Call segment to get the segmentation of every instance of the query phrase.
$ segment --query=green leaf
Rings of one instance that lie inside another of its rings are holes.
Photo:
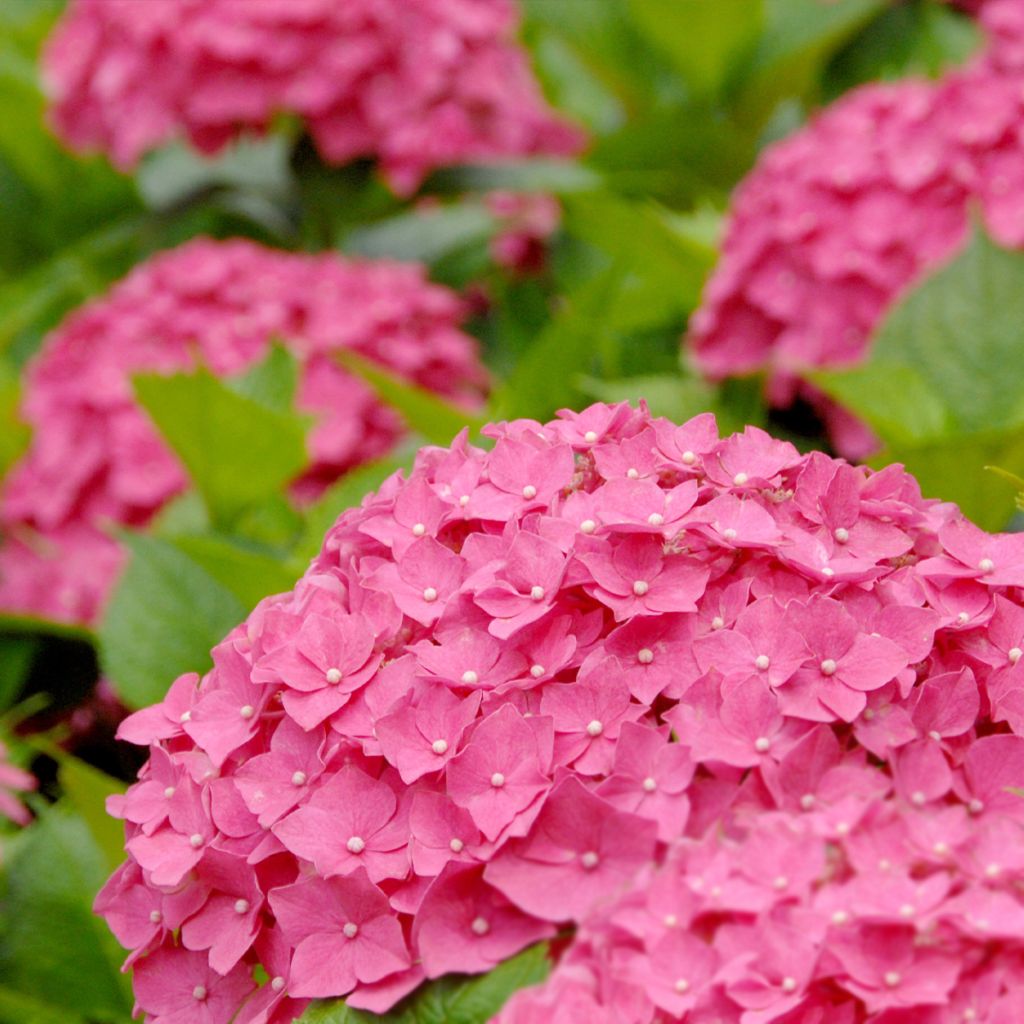
[[[83,1017],[67,1009],[31,995],[18,992],[0,984],[0,1024],[84,1024]]]
[[[27,996],[62,1009],[73,1019],[79,1015],[96,1022],[127,1021],[132,1006],[127,977],[118,971],[124,955],[100,918],[91,913],[92,899],[108,874],[103,857],[84,822],[61,805],[43,811],[35,822],[5,848],[4,913],[0,917],[0,977],[7,992]]]
[[[277,412],[230,389],[204,368],[190,374],[136,376],[134,381],[138,399],[181,460],[206,503],[214,523],[227,527],[243,510],[280,490],[306,466],[305,425],[299,415]]]
[[[5,360],[0,362],[0,477],[1,479],[12,464],[22,455],[29,442],[31,433],[27,425],[21,422],[18,415],[20,392],[17,374],[8,365]]]
[[[409,428],[420,434],[431,443],[447,446],[461,430],[468,427],[473,434],[486,422],[486,418],[460,408],[382,368],[377,364],[350,351],[340,351],[335,355],[339,363],[370,386],[384,402],[398,412]]]
[[[0,714],[16,702],[28,677],[34,659],[40,648],[40,638],[30,636],[4,636],[0,631]]]
[[[106,870],[111,873],[124,859],[124,824],[106,813],[106,797],[125,792],[125,784],[55,746],[51,746],[48,752],[58,761],[60,782],[66,798],[88,828],[97,849],[103,857]]]
[[[594,170],[569,160],[532,159],[521,161],[508,161],[475,165],[464,165],[440,170],[432,174],[424,186],[424,191],[434,193],[488,192],[494,190],[509,190],[519,192],[541,192],[562,195],[592,190],[602,185],[601,176]]]
[[[274,343],[265,358],[242,374],[224,379],[224,384],[236,394],[249,399],[267,409],[280,414],[288,414],[293,410],[299,375],[298,362],[282,344]]]
[[[235,594],[169,541],[137,534],[124,534],[121,538],[132,556],[110,601],[99,631],[102,661],[120,696],[131,707],[140,707],[160,700],[176,677],[187,671],[204,672],[210,665],[210,650],[246,615],[246,607]]]
[[[486,974],[473,976],[448,976],[424,985],[388,1014],[377,1016],[346,1007],[341,1000],[314,1001],[297,1024],[412,1024],[485,1024],[499,1012],[515,991],[544,981],[550,969],[547,943],[540,943],[505,961]]]
[[[719,91],[731,72],[738,58],[744,55],[757,39],[764,16],[762,0],[630,0],[630,11],[654,44],[663,50],[673,61],[687,83],[697,92],[712,94]]]

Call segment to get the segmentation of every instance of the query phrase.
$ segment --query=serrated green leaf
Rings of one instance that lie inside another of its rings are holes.
[[[470,976],[448,976],[423,985],[393,1010],[380,1017],[347,1007],[342,1000],[315,1000],[297,1024],[453,1024],[486,1024],[505,1004],[515,991],[544,981],[550,970],[547,943],[539,943],[505,961],[486,974]]]
[[[335,356],[342,366],[367,383],[385,403],[398,412],[409,428],[421,435],[429,442],[447,446],[461,430],[468,427],[473,434],[486,422],[486,418],[467,411],[440,398],[433,393],[415,385],[351,351],[339,351]]]
[[[214,524],[229,527],[235,518],[248,507],[280,491],[307,463],[304,422],[298,415],[273,411],[253,400],[236,393],[204,368],[189,374],[137,376],[134,381],[137,398],[182,462],[206,503]]]
[[[141,707],[161,699],[175,678],[186,671],[205,671],[210,665],[210,650],[245,616],[246,608],[236,595],[169,541],[139,534],[124,534],[121,539],[132,555],[119,581],[99,629],[101,660],[120,697],[131,707]]]
[[[72,1019],[79,1015],[96,1022],[127,1022],[132,1005],[127,978],[118,969],[124,955],[100,918],[91,913],[92,899],[107,875],[104,859],[84,822],[60,804],[41,813],[35,823],[10,842],[5,850],[4,912],[0,917],[0,977],[6,990],[60,1007]]]
[[[244,397],[276,413],[289,414],[294,408],[299,375],[299,366],[292,354],[281,344],[275,343],[271,347],[266,357],[243,373],[223,380],[225,386],[236,394]]]
[[[719,91],[729,76],[736,62],[755,42],[761,29],[764,16],[763,0],[630,0],[630,11],[652,42],[669,57],[684,79],[697,92],[710,94]]]

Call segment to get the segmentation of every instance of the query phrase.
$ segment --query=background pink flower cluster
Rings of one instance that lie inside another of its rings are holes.
[[[203,152],[214,152],[244,130],[264,131],[277,113],[290,112],[303,117],[324,160],[337,164],[364,157],[377,158],[390,184],[401,193],[413,192],[428,171],[441,165],[502,157],[576,152],[582,136],[548,109],[528,67],[526,55],[514,41],[516,11],[508,0],[308,0],[178,0],[174,3],[141,3],[136,0],[74,0],[50,43],[46,57],[54,125],[73,147],[101,149],[121,168],[131,167],[145,152],[181,134]]]
[[[120,547],[102,528],[111,523],[141,526],[188,484],[184,469],[135,401],[131,377],[140,372],[172,373],[203,364],[219,376],[238,374],[268,356],[273,341],[280,341],[302,365],[295,405],[316,418],[307,440],[310,464],[293,489],[299,500],[311,498],[351,467],[386,453],[402,433],[401,421],[365,385],[335,363],[334,352],[351,350],[428,389],[466,403],[478,400],[486,378],[473,340],[458,328],[463,309],[454,293],[428,282],[420,266],[387,262],[349,262],[332,253],[315,256],[277,252],[250,242],[198,239],[140,265],[108,294],[71,315],[48,339],[28,374],[21,412],[35,430],[30,450],[7,478],[0,503],[0,529],[8,535],[0,551],[0,608],[84,623],[94,621],[123,560]]]
[[[774,440],[755,427],[721,440],[709,413],[680,426],[625,406],[597,405],[545,425],[525,420],[490,427],[491,452],[467,444],[422,450],[408,479],[398,474],[337,522],[294,592],[266,599],[214,652],[211,672],[178,678],[163,703],[127,718],[120,736],[152,748],[140,780],[110,808],[127,821],[127,857],[96,903],[131,954],[138,1004],[156,1022],[289,1022],[311,997],[349,995],[350,1005],[383,1011],[424,980],[455,971],[483,971],[566,924],[580,926],[548,985],[517,998],[501,1018],[506,1024],[799,1021],[887,1024],[1018,1019],[1024,933],[1024,800],[1006,788],[1024,783],[1024,536],[984,534],[949,505],[926,500],[900,466],[874,473]],[[256,964],[271,980],[257,988]]]
[[[873,331],[894,300],[930,269],[952,256],[966,238],[972,205],[981,213],[986,227],[1002,245],[1024,246],[1024,149],[1018,129],[1024,112],[1024,5],[1018,0],[987,0],[979,15],[991,39],[984,54],[964,69],[953,71],[937,82],[911,80],[862,86],[832,105],[805,128],[767,150],[734,198],[719,265],[706,287],[703,304],[691,321],[689,344],[700,370],[715,378],[768,370],[768,400],[783,408],[801,396],[819,407],[839,451],[860,458],[877,444],[865,427],[827,401],[800,377],[808,369],[849,365],[863,358]]]

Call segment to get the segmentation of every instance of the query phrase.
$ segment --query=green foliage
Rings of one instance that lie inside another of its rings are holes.
[[[868,422],[886,445],[879,461],[901,461],[917,476],[926,495],[956,500],[968,515],[987,528],[1006,526],[1011,510],[1005,486],[983,470],[988,463],[1000,466],[1012,473],[1024,473],[1024,370],[1020,359],[1021,325],[1024,321],[1024,254],[1001,249],[976,228],[968,245],[954,260],[931,275],[894,306],[878,331],[868,360],[855,370],[814,374],[814,382]]]
[[[4,1024],[20,1024],[24,1019],[48,1022],[63,1014],[63,1021],[87,1020],[99,1024],[128,1021],[131,1005],[127,977],[118,970],[124,955],[102,921],[91,913],[93,897],[107,876],[106,862],[84,822],[63,806],[47,809],[32,826],[6,845],[0,925],[0,1017]],[[29,1015],[25,1019],[13,1014],[20,1007]]]
[[[487,974],[476,976],[448,976],[424,985],[390,1012],[380,1016],[349,1008],[341,1000],[315,1001],[301,1018],[299,1024],[435,1024],[486,1024],[517,990],[539,983],[545,979],[550,968],[546,943],[540,943],[502,963]]]

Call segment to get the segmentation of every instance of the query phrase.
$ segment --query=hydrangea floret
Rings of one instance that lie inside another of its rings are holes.
[[[415,384],[464,404],[478,402],[487,379],[473,339],[459,329],[463,308],[455,293],[427,281],[422,266],[392,262],[352,262],[333,254],[289,254],[246,241],[197,239],[139,265],[107,294],[73,313],[47,339],[27,374],[22,414],[34,431],[30,449],[5,480],[0,509],[0,608],[88,624],[96,619],[122,565],[122,550],[104,528],[108,523],[142,526],[189,484],[184,469],[136,401],[132,385],[133,374],[183,372],[201,363],[221,378],[241,373],[267,357],[274,342],[283,344],[300,365],[295,407],[315,419],[307,439],[309,464],[292,488],[297,501],[310,500],[351,467],[387,454],[404,431],[400,421],[367,386],[341,367],[335,354],[347,350],[375,362]]]
[[[314,997],[346,996],[350,1006],[382,1013],[425,981],[456,971],[480,972],[559,930],[561,958],[549,983],[514,999],[502,1024],[686,1022],[895,1024],[1017,1020],[1024,949],[1024,800],[1011,790],[1024,782],[1024,536],[984,534],[949,504],[926,500],[901,466],[874,472],[775,440],[755,427],[722,439],[710,413],[679,426],[624,404],[489,426],[489,452],[458,437],[450,448],[432,447],[337,521],[294,591],[268,598],[213,651],[213,668],[175,680],[165,700],[124,720],[120,737],[151,748],[138,782],[108,806],[126,822],[128,855],[95,904],[130,953],[139,1008],[156,1024],[186,1021],[286,1024]]]
[[[808,370],[849,366],[863,359],[874,330],[894,301],[928,272],[952,257],[967,240],[970,209],[977,207],[989,232],[1004,246],[1024,247],[1024,154],[1019,129],[1024,107],[1024,7],[1018,0],[989,0],[980,11],[991,42],[980,57],[936,82],[912,80],[861,86],[825,109],[805,127],[766,150],[733,198],[720,262],[690,323],[689,347],[700,370],[714,379],[760,371],[768,373],[767,396],[772,405],[785,408],[801,397],[818,409],[838,451],[854,459],[868,455],[878,444],[868,428],[826,398],[803,378]]]
[[[232,0],[177,0],[173,3],[140,3],[135,0],[73,0],[48,44],[45,59],[53,125],[75,149],[100,149],[124,170],[133,166],[145,152],[182,135],[201,151],[212,154],[244,131],[264,132],[278,113],[300,115],[326,163],[343,164],[359,158],[376,158],[394,190],[411,194],[430,170],[443,165],[540,154],[567,155],[578,151],[583,135],[549,109],[529,68],[526,52],[516,43],[517,11],[511,0]]]

